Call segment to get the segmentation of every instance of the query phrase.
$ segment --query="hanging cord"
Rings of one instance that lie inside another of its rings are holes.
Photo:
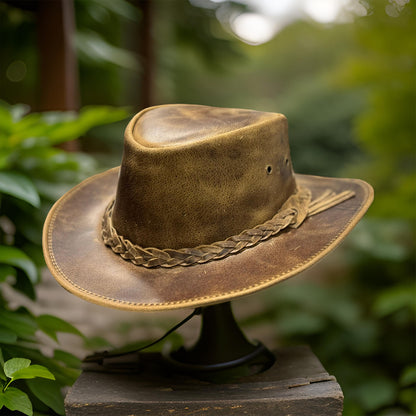
[[[169,330],[162,336],[156,340],[140,348],[132,350],[120,352],[116,350],[112,352],[106,351],[95,353],[92,355],[86,357],[83,361],[85,363],[96,363],[104,366],[104,360],[106,359],[115,358],[131,354],[138,353],[142,351],[155,345],[163,340],[194,317],[194,316],[202,314],[202,307],[196,308],[193,312]]]

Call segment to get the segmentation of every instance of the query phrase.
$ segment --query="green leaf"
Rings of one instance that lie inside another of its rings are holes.
[[[4,371],[7,377],[12,378],[15,372],[26,368],[30,366],[31,360],[24,358],[13,358],[11,359],[10,359],[4,363]]]
[[[22,270],[17,270],[15,283],[12,284],[12,287],[16,290],[22,293],[28,297],[29,299],[34,300],[36,299],[36,293],[34,285],[24,272],[20,271]]]
[[[26,104],[17,104],[10,107],[10,113],[15,123],[22,119],[25,115],[29,113],[30,109],[30,107]]]
[[[0,283],[4,282],[10,276],[15,277],[16,275],[16,270],[12,267],[5,265],[0,265]]]
[[[37,377],[42,378],[53,380],[55,380],[55,378],[53,374],[45,367],[40,365],[31,365],[26,368],[23,368],[14,372],[12,376],[12,380],[23,379],[32,379]]]
[[[7,381],[7,378],[5,374],[3,369],[4,363],[4,359],[3,354],[1,348],[0,349],[0,379]],[[0,390],[1,392],[3,388],[3,387]]]
[[[49,112],[41,114],[44,125],[42,129],[42,135],[46,136],[48,140],[48,144],[57,144],[78,138],[88,132],[91,128],[121,120],[127,118],[128,114],[126,110],[122,108],[116,108],[104,106],[94,106],[81,109],[79,115],[73,112]],[[29,144],[34,145],[31,141]]]
[[[10,106],[0,101],[0,137],[3,136],[3,139],[9,135],[13,127],[13,119],[12,115],[10,111]],[[4,144],[2,143],[0,142],[0,144]]]
[[[65,415],[64,403],[63,399],[62,394],[58,386],[55,382],[48,380],[38,379],[40,380],[30,380],[26,381],[26,383],[33,394],[42,402],[53,410],[60,415]]]
[[[38,328],[34,319],[26,312],[17,311],[13,311],[13,312],[0,309],[0,321],[3,327],[7,328],[13,331],[20,337],[26,339],[32,337],[35,333]]]
[[[376,315],[380,317],[384,317],[392,314],[397,312],[403,308],[408,308],[413,311],[416,311],[416,307],[415,303],[416,293],[413,283],[410,285],[402,285],[385,290],[380,292],[377,297],[374,304],[374,311]]]
[[[26,393],[16,388],[10,387],[4,392],[0,392],[0,409],[4,406],[13,411],[18,411],[23,413],[28,416],[33,416],[33,410],[32,405],[29,398]]]
[[[126,0],[120,0],[115,2],[111,0],[90,0],[87,4],[91,7],[97,7],[97,4],[100,8],[104,8],[113,13],[117,16],[134,21],[138,21],[140,17],[140,13],[137,7],[135,7]],[[92,17],[96,19],[96,14],[92,13]]]
[[[58,341],[57,337],[57,333],[60,332],[69,333],[77,335],[83,338],[83,334],[77,329],[73,326],[67,322],[55,316],[45,314],[40,316],[35,319],[40,329],[52,338],[53,340]]]
[[[31,348],[23,347],[19,345],[15,345],[10,349],[5,347],[4,349],[5,353],[10,354],[26,357],[43,365],[52,371],[57,381],[61,385],[72,385],[79,376],[80,374],[80,370],[63,366],[61,363],[51,358],[45,356],[39,351],[35,349]]]
[[[72,354],[68,352],[60,350],[55,350],[54,352],[54,356],[53,356],[56,360],[60,361],[66,365],[66,366],[74,368],[80,368],[81,362],[79,358]]]
[[[14,344],[17,340],[17,334],[13,331],[9,329],[2,327],[0,323],[0,343],[7,344]]]
[[[416,384],[416,364],[414,365],[408,365],[402,373],[400,379],[400,385],[403,386],[410,386],[414,384]]]
[[[0,193],[4,193],[13,196],[26,202],[37,208],[40,206],[40,198],[36,189],[34,185],[30,179],[26,176],[16,172],[0,172]]]
[[[38,281],[38,275],[36,267],[33,261],[21,250],[15,247],[9,246],[0,246],[0,264],[5,264],[11,266],[17,267],[23,270],[26,274],[32,283],[32,284],[36,284]]]
[[[382,377],[373,377],[361,382],[357,387],[356,395],[363,408],[368,412],[372,412],[381,407],[393,404],[396,396],[396,385],[389,379]]]
[[[9,166],[9,160],[12,152],[7,151],[0,149],[0,170],[3,170],[8,168]],[[1,139],[1,133],[0,135],[0,141]]]
[[[77,120],[78,114],[74,111],[49,111],[41,113],[42,120],[48,125],[52,126]]]
[[[92,128],[96,126],[100,126],[119,121],[128,118],[130,114],[127,108],[116,108],[109,106],[89,106],[81,108],[79,122],[83,127],[85,133]]]
[[[130,51],[120,48],[109,43],[95,32],[83,30],[85,31],[83,32],[78,31],[76,35],[76,46],[81,56],[85,59],[102,63],[110,63],[126,69],[135,70],[139,69],[139,64],[137,58]]]

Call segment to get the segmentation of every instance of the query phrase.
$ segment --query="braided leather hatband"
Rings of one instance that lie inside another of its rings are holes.
[[[275,235],[287,228],[298,228],[306,218],[332,207],[354,196],[354,192],[348,190],[338,194],[332,191],[328,190],[311,202],[311,194],[309,190],[304,188],[299,188],[285,203],[273,218],[260,225],[242,232],[225,240],[192,248],[170,249],[144,248],[119,235],[112,224],[112,215],[114,204],[114,200],[107,206],[102,223],[102,236],[104,244],[108,246],[117,254],[136,265],[149,268],[158,267],[190,266],[191,265],[205,263],[212,260],[217,260],[235,254]]]

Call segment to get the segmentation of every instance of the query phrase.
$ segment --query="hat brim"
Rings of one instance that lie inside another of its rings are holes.
[[[329,178],[296,174],[297,184],[311,190],[313,197],[319,196],[326,188],[338,192],[350,189],[356,193],[354,197],[307,219],[299,228],[286,231],[238,254],[219,260],[187,267],[159,268],[149,269],[135,265],[116,254],[104,244],[101,238],[101,222],[105,208],[114,197],[117,185],[119,168],[115,168],[85,180],[59,199],[52,208],[46,220],[43,233],[44,256],[49,269],[58,282],[70,292],[88,301],[105,306],[126,310],[151,311],[204,306],[227,301],[268,287],[295,275],[311,266],[332,250],[342,241],[368,209],[373,199],[373,189],[364,180]]]

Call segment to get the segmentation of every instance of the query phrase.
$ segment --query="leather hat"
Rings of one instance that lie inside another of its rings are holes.
[[[339,244],[365,213],[373,199],[373,189],[362,180],[332,178],[295,174],[292,167],[289,148],[286,118],[280,114],[248,110],[177,104],[153,107],[141,111],[129,123],[125,132],[124,152],[121,166],[91,177],[76,186],[54,204],[45,222],[43,240],[46,263],[54,276],[63,287],[88,301],[120,309],[149,311],[204,306],[230,300],[273,285],[310,267]]]

